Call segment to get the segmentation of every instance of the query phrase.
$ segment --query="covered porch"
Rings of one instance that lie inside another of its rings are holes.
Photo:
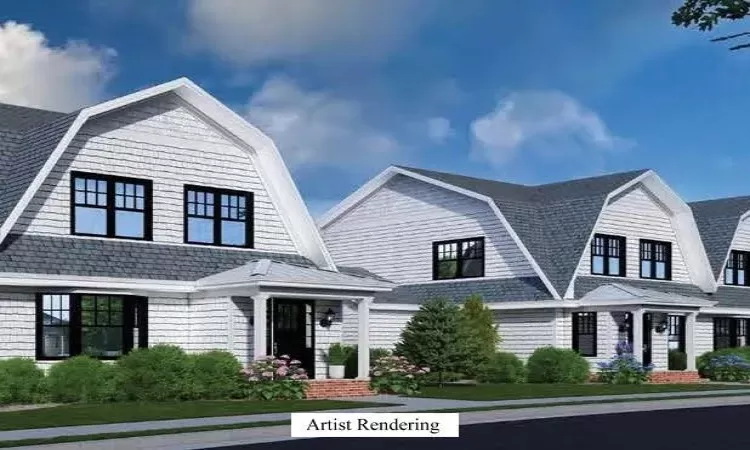
[[[605,316],[597,326],[597,343],[604,346],[598,354],[596,360],[606,361],[615,355],[615,347],[618,342],[628,342],[632,347],[634,357],[645,365],[653,364],[656,381],[664,377],[658,373],[669,371],[669,351],[676,350],[686,354],[686,367],[683,372],[696,373],[696,326],[698,313],[703,308],[713,307],[716,303],[705,299],[649,289],[638,288],[625,284],[613,283],[596,288],[585,295],[578,303],[578,311],[599,312]]]
[[[301,362],[311,379],[324,380],[329,378],[325,356],[331,344],[349,342],[358,346],[356,379],[368,380],[370,367],[369,320],[370,307],[374,294],[392,290],[392,283],[357,274],[324,270],[311,267],[263,259],[199,280],[197,288],[231,298],[237,320],[230,320],[227,327],[230,344],[243,364],[270,355],[286,355]]]

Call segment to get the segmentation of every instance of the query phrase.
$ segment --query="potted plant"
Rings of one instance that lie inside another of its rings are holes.
[[[328,365],[329,378],[334,379],[340,379],[344,378],[345,370],[345,366],[347,361],[353,353],[354,347],[343,345],[339,343],[334,343],[329,348],[326,358]]]

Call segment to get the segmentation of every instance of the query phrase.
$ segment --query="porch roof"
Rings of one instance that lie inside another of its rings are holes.
[[[214,288],[228,286],[236,286],[245,284],[280,287],[306,287],[322,289],[335,289],[358,290],[374,292],[388,291],[396,286],[392,283],[349,271],[345,273],[321,269],[311,266],[279,261],[271,259],[256,259],[238,267],[202,278],[196,282],[196,286],[200,289]]]
[[[674,293],[640,288],[629,285],[617,283],[612,283],[598,287],[587,293],[579,301],[580,306],[640,305],[663,306],[688,307],[698,308],[703,307],[710,307],[716,305],[716,302],[701,298]]]

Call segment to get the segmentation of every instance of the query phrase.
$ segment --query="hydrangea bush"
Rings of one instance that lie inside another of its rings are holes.
[[[620,341],[615,348],[616,355],[610,361],[598,363],[599,372],[598,377],[600,382],[611,384],[641,384],[647,382],[653,369],[653,365],[644,365],[633,356],[632,351],[632,347],[629,343]]]
[[[247,389],[249,398],[264,400],[285,400],[302,399],[308,386],[307,382],[308,376],[304,368],[300,367],[301,361],[293,360],[287,355],[276,356],[270,355],[255,360],[242,370],[242,374],[248,381]]]
[[[379,393],[386,393],[412,395],[418,393],[424,381],[425,375],[431,370],[427,367],[419,367],[409,362],[407,358],[402,356],[384,356],[375,360],[371,367],[371,388]]]
[[[728,354],[713,357],[709,360],[705,371],[707,376],[714,381],[733,382],[750,380],[750,364],[746,359],[738,355]]]

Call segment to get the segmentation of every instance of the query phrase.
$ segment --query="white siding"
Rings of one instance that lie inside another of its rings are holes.
[[[148,302],[148,345],[151,346],[158,344],[168,344],[177,345],[187,349],[189,341],[189,323],[190,315],[188,301],[187,297],[166,297],[162,298],[156,297],[149,297]]]
[[[142,178],[153,180],[153,237],[156,242],[183,243],[183,206],[184,184],[191,184],[250,191],[254,192],[254,208],[255,244],[258,249],[273,251],[294,252],[295,247],[248,154],[204,122],[175,96],[159,97],[94,120],[83,127],[19,220],[15,229],[16,233],[25,229],[31,233],[70,234],[70,180],[69,171],[74,170]]]
[[[714,347],[713,337],[714,331],[713,317],[699,314],[696,320],[694,341],[696,357],[708,352],[713,351]]]
[[[668,330],[662,333],[658,333],[652,329],[651,334],[652,344],[651,348],[652,352],[652,363],[654,367],[654,370],[661,371],[668,370],[668,354],[669,350],[668,341]]]
[[[555,329],[555,314],[553,310],[528,310],[526,311],[502,311],[496,312],[496,323],[498,327],[498,332],[502,340],[498,347],[500,350],[510,352],[525,360],[539,347],[552,346],[556,344]]]
[[[36,339],[35,341],[36,325],[35,295],[31,293],[19,293],[1,292],[0,297],[0,358],[20,357],[29,358],[35,358]]]
[[[400,339],[401,332],[414,314],[410,311],[396,311],[370,310],[369,336],[371,348],[382,348],[392,350],[396,344]]]
[[[253,316],[253,299],[249,297],[233,297],[230,305],[230,316],[229,335],[231,352],[236,356],[243,366],[246,365],[254,359],[254,335],[254,331],[250,321]]]
[[[315,300],[315,318],[314,322],[315,330],[315,379],[323,379],[327,378],[328,366],[325,357],[331,344],[342,342],[342,312],[341,301],[337,301]],[[336,313],[336,318],[328,329],[320,325],[320,320],[325,318],[325,314],[329,308]]]
[[[750,251],[750,218],[747,218],[739,223],[731,244],[731,249],[741,251]],[[721,271],[718,282],[720,285],[724,284],[724,270]]]
[[[669,216],[662,206],[641,186],[637,186],[612,202],[604,208],[595,232],[626,237],[627,245],[627,277],[640,278],[640,266],[639,239],[648,239],[672,242],[672,280],[687,283],[691,283],[689,274]],[[590,244],[585,246],[583,258],[578,269],[578,275],[591,275],[590,256]]]
[[[325,241],[335,261],[343,266],[358,266],[398,283],[421,282],[432,280],[432,245],[434,241],[485,236],[485,277],[508,277],[535,276],[534,271],[506,230],[486,203],[399,174],[357,206],[323,230]]]
[[[231,299],[227,297],[211,297],[207,298],[194,298],[190,300],[189,309],[189,336],[185,351],[194,352],[204,352],[212,350],[231,350],[229,343],[229,336],[232,323],[231,308]]]

